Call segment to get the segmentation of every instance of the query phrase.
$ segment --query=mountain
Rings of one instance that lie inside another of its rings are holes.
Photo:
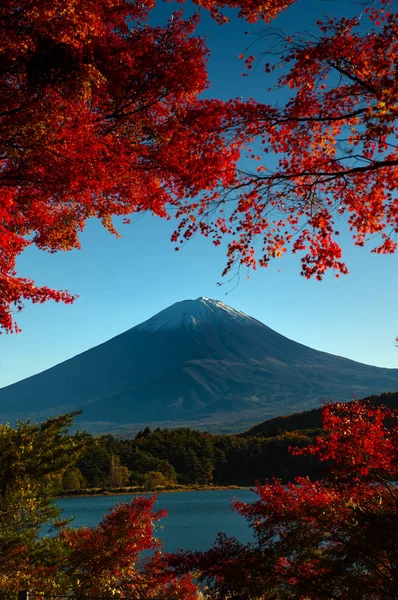
[[[144,424],[170,426],[181,424],[215,428],[223,424],[225,430],[273,417],[310,409],[320,405],[322,399],[349,400],[355,392],[358,397],[398,389],[398,369],[377,368],[311,349],[279,334],[257,320],[218,301],[203,297],[176,303],[143,323],[108,341],[34,376],[0,389],[0,419],[10,419],[30,417],[37,419],[78,408],[84,411],[80,420],[92,431],[116,430]]]

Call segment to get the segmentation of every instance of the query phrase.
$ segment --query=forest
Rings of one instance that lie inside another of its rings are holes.
[[[132,487],[139,489],[152,490],[182,486],[253,486],[257,481],[263,483],[275,477],[287,482],[298,476],[308,476],[312,479],[321,478],[326,468],[310,455],[293,456],[288,448],[305,447],[322,433],[321,408],[272,419],[259,424],[248,431],[233,435],[216,435],[187,428],[173,429],[145,429],[137,434],[134,439],[121,440],[109,435],[98,437],[87,435],[85,454],[63,474],[60,493],[76,493]],[[389,393],[369,398],[376,405],[383,404],[392,408],[398,408],[398,393]]]

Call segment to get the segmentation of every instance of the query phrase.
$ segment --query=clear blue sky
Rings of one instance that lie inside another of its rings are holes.
[[[299,257],[288,256],[274,263],[270,268],[256,271],[248,281],[243,270],[238,286],[236,280],[217,287],[225,262],[225,247],[214,248],[209,241],[198,236],[177,253],[169,241],[174,224],[144,214],[137,222],[121,229],[122,239],[114,239],[95,221],[89,222],[81,238],[82,250],[51,255],[30,248],[18,261],[19,274],[34,277],[37,282],[77,293],[81,296],[72,307],[51,303],[43,305],[28,305],[18,318],[23,334],[0,336],[0,388],[41,371],[105,341],[143,321],[174,302],[203,295],[220,300],[258,319],[282,334],[311,347],[373,365],[398,368],[398,350],[393,343],[398,330],[397,302],[398,292],[397,271],[398,257],[370,255],[369,249],[354,248],[346,234],[343,238],[343,247],[350,274],[338,280],[330,273],[322,282],[308,281],[299,276]],[[264,25],[249,25],[234,18],[231,24],[221,28],[205,16],[199,30],[205,36],[212,51],[209,66],[211,89],[208,95],[223,98],[242,96],[267,101],[266,89],[269,85],[260,67],[249,77],[242,78],[242,63],[237,57],[255,39],[250,35],[263,29]],[[348,4],[347,0],[326,1],[301,0],[275,22],[273,26],[282,26],[289,31],[310,29],[312,23],[323,13],[342,14]],[[155,17],[159,22],[171,11],[170,4],[158,8]]]

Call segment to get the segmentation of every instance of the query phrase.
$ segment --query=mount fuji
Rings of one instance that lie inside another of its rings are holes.
[[[373,367],[312,349],[284,337],[257,320],[218,301],[203,297],[176,303],[144,322],[106,342],[38,374],[0,390],[0,418],[10,420],[29,417],[35,420],[75,409],[83,409],[79,425],[93,431],[133,430],[149,424],[159,426],[195,426],[210,429],[223,427],[224,431],[233,430],[239,424],[242,430],[246,424],[317,407],[323,399],[348,400],[355,394],[359,397],[398,389],[398,369]]]

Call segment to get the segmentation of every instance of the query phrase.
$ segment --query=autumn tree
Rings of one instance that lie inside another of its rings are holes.
[[[174,238],[175,242],[200,231],[218,244],[225,235],[232,235],[228,250],[228,261],[224,274],[239,265],[267,267],[271,259],[280,257],[289,249],[302,255],[302,275],[321,279],[329,268],[338,276],[347,272],[338,238],[340,231],[347,223],[357,247],[373,241],[373,253],[394,253],[397,247],[398,211],[396,196],[398,182],[397,123],[398,78],[397,73],[398,15],[392,2],[381,0],[368,3],[355,18],[332,18],[317,22],[318,34],[289,36],[271,30],[252,46],[252,53],[258,48],[258,56],[248,55],[245,60],[248,75],[254,64],[273,80],[280,70],[276,88],[284,92],[288,99],[278,107],[251,99],[246,102],[234,100],[227,103],[223,126],[227,139],[236,143],[247,160],[244,170],[238,166],[229,185],[211,191],[197,203],[187,203],[178,213],[182,220]],[[266,40],[271,38],[277,58],[273,63],[268,62]],[[275,2],[283,9],[288,2]]]
[[[130,476],[130,472],[127,467],[120,465],[120,459],[117,455],[112,455],[109,470],[109,483],[111,487],[121,487],[129,483]]]
[[[197,600],[197,589],[189,575],[178,577],[166,569],[161,559],[160,544],[154,534],[154,525],[165,515],[165,511],[154,511],[155,496],[135,498],[132,502],[119,505],[111,510],[97,527],[84,527],[80,529],[66,529],[59,535],[68,550],[64,563],[60,564],[56,576],[61,582],[59,589],[63,594],[73,592],[75,597],[94,597],[98,596],[127,597],[138,600],[144,598],[183,600]],[[142,556],[143,551],[147,551],[147,557]]]
[[[164,27],[153,27],[145,23],[153,0],[46,1],[6,0],[0,11],[1,38],[0,101],[0,186],[0,326],[7,331],[17,330],[12,311],[21,309],[25,299],[40,303],[50,299],[73,302],[71,294],[39,286],[16,273],[16,257],[30,244],[51,252],[79,248],[79,236],[88,218],[97,217],[112,233],[116,233],[111,218],[148,210],[161,217],[176,216],[179,222],[172,240],[179,245],[198,231],[218,244],[224,236],[230,237],[225,274],[236,265],[264,266],[290,249],[302,254],[302,275],[321,279],[329,268],[338,276],[347,272],[338,241],[340,222],[347,223],[358,246],[375,239],[373,252],[394,253],[398,228],[397,191],[397,14],[390,0],[374,0],[355,18],[330,18],[318,23],[318,36],[280,36],[277,64],[265,62],[265,76],[282,66],[277,87],[288,92],[286,104],[276,106],[257,101],[197,99],[208,85],[206,69],[207,47],[194,33],[198,17],[186,21],[176,13]],[[292,4],[294,0],[194,0],[224,23],[223,8],[238,6],[242,19],[269,21]],[[256,58],[247,55],[246,66],[249,72]],[[242,155],[250,161],[244,169],[238,161]]]
[[[206,552],[190,552],[172,557],[171,562],[180,572],[192,571],[207,584],[211,598],[219,600],[238,596],[241,600],[270,599],[281,600],[294,598],[300,600],[389,600],[398,596],[398,513],[398,489],[396,483],[398,471],[398,411],[357,401],[351,403],[326,406],[323,411],[323,433],[314,444],[293,452],[297,454],[311,454],[317,457],[328,471],[327,477],[321,481],[312,481],[306,477],[299,477],[287,485],[277,480],[256,488],[257,500],[251,504],[235,502],[235,509],[247,519],[253,531],[254,541],[246,546],[221,534],[213,548]]]
[[[75,466],[74,466],[65,471],[62,477],[62,489],[68,491],[79,490],[88,486],[80,470]]]
[[[161,217],[167,217],[166,205],[180,202],[188,189],[197,193],[205,184],[217,182],[224,158],[232,153],[229,149],[215,151],[213,140],[207,144],[207,130],[218,127],[218,116],[209,109],[209,119],[194,135],[201,140],[201,151],[191,143],[186,113],[207,85],[206,62],[207,48],[201,39],[193,35],[198,18],[186,21],[176,12],[165,27],[153,27],[145,23],[153,1],[107,0],[50,1],[6,0],[0,10],[0,50],[1,56],[0,81],[0,187],[0,325],[7,331],[17,330],[11,313],[21,308],[25,298],[38,303],[50,299],[72,302],[74,297],[67,293],[36,286],[32,280],[17,276],[16,257],[32,243],[41,249],[53,252],[80,247],[78,236],[88,218],[97,217],[113,233],[112,217],[148,210]]]

